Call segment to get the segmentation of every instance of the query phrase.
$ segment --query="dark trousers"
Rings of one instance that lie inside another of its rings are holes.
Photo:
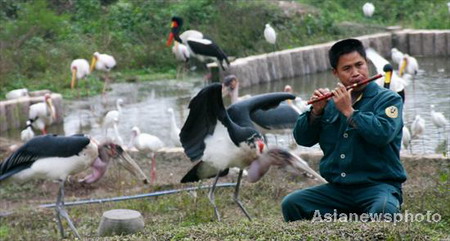
[[[336,213],[357,214],[367,213],[368,214],[384,214],[388,213],[392,215],[399,212],[402,201],[402,193],[401,189],[389,184],[379,183],[381,184],[359,185],[344,185],[326,184],[292,192],[283,199],[282,204],[282,211],[285,221],[293,221],[305,219],[311,219],[319,214],[322,216],[326,213],[332,214]]]

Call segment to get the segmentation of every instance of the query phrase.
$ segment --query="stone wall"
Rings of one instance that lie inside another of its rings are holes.
[[[239,58],[232,62],[229,68],[225,71],[215,71],[221,75],[220,79],[229,74],[234,74],[239,78],[241,87],[245,87],[257,84],[283,79],[296,77],[328,70],[330,68],[328,58],[328,51],[334,42],[314,45],[280,51],[254,56],[250,56],[243,58]],[[409,54],[413,56],[450,56],[450,30],[399,30],[395,29],[391,32],[355,37],[362,41],[365,47],[372,47],[386,59],[390,59],[391,49],[395,47],[401,51]],[[210,69],[217,68],[215,63],[207,65]]]
[[[16,99],[0,101],[0,133],[4,132],[10,129],[24,129],[26,126],[26,122],[28,119],[29,109],[30,105],[40,102],[44,102],[44,97],[42,94],[41,96],[27,97],[23,97]],[[51,96],[56,113],[56,120],[53,124],[58,124],[63,122],[63,99],[61,94],[52,93]]]

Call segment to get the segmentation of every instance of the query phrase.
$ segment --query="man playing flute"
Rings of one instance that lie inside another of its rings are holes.
[[[384,220],[392,219],[394,214],[399,213],[402,200],[402,192],[401,185],[406,179],[406,174],[400,160],[399,155],[401,144],[403,122],[402,117],[403,104],[402,99],[397,93],[380,87],[374,82],[358,86],[348,91],[345,87],[368,79],[369,71],[365,51],[361,41],[354,39],[345,39],[334,44],[329,51],[329,58],[333,74],[341,81],[333,91],[334,97],[313,103],[311,109],[299,116],[293,131],[296,142],[300,145],[311,147],[318,142],[324,154],[320,162],[320,173],[329,182],[322,185],[295,191],[286,196],[282,202],[282,213],[286,221],[291,221],[321,217],[327,214],[381,215]],[[309,100],[314,100],[328,93],[329,89],[316,89]]]

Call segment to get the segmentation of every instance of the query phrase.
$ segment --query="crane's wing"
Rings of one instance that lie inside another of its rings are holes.
[[[31,166],[37,159],[48,157],[67,157],[75,155],[82,151],[84,147],[90,143],[90,139],[81,135],[67,136],[46,135],[44,136],[38,136],[27,142],[0,164],[0,181],[9,177]]]

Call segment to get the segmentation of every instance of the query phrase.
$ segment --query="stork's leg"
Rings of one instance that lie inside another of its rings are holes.
[[[45,127],[41,130],[41,131],[43,135],[46,135],[47,133],[47,131]]]
[[[67,221],[70,227],[76,236],[77,238],[81,240],[81,237],[72,222],[67,212],[64,207],[64,180],[60,180],[60,188],[58,194],[55,208],[57,213],[58,226],[60,230],[62,238],[64,238],[64,233],[61,220],[61,216],[65,218]]]
[[[154,184],[156,180],[156,160],[155,155],[153,152],[151,155],[151,183]]]
[[[220,172],[219,170],[216,176],[212,186],[209,192],[208,197],[211,204],[213,205],[216,216],[219,222],[221,221],[220,215],[216,205],[215,202],[215,198],[214,194],[216,186],[217,183],[220,176]]]
[[[239,199],[239,193],[241,180],[243,173],[243,169],[240,169],[237,182],[235,189],[235,194],[234,192],[233,200],[237,203],[240,208],[251,222],[252,219],[244,207],[242,203]]]

